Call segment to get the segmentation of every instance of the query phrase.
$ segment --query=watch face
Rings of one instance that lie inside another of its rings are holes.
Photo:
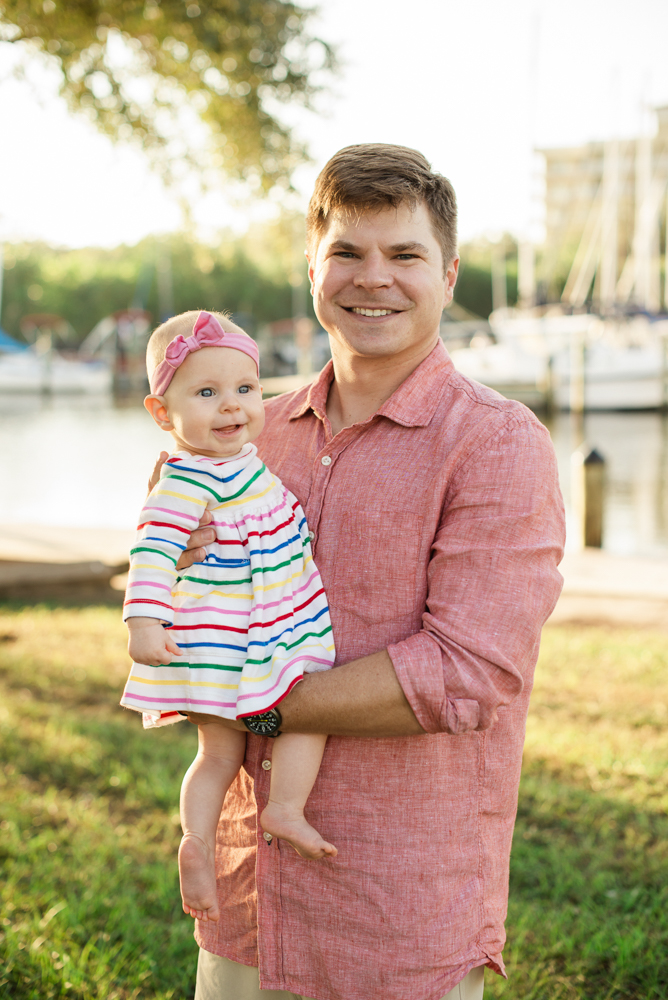
[[[257,735],[271,735],[275,734],[280,724],[280,720],[277,712],[271,710],[268,712],[248,717],[243,720],[250,731]]]

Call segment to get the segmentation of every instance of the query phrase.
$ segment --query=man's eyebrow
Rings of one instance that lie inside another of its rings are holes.
[[[388,248],[391,253],[397,254],[414,252],[427,256],[431,255],[429,250],[425,245],[415,241],[409,241],[409,242],[394,244]],[[330,246],[330,250],[342,250],[348,252],[359,252],[360,248],[356,244],[342,240],[336,240]]]
[[[342,240],[335,240],[330,246],[330,250],[343,250],[349,252],[356,252],[360,249],[355,244]]]
[[[415,241],[410,241],[410,242],[395,244],[390,247],[391,252],[399,254],[412,252],[419,253],[425,256],[430,256],[430,251],[425,245]]]

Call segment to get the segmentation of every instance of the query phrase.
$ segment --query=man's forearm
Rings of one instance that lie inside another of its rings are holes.
[[[279,705],[283,720],[282,730],[286,732],[325,733],[332,735],[382,737],[424,735],[424,731],[417,720],[404,694],[387,651],[383,650],[328,671],[307,674]]]
[[[280,703],[279,708],[283,719],[282,732],[313,733],[359,737],[384,737],[425,735],[404,694],[387,651],[383,650],[331,670],[307,674]],[[189,720],[195,724],[214,723],[245,731],[243,722],[189,712]]]

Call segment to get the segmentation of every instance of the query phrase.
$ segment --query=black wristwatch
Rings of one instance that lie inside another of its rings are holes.
[[[242,720],[247,729],[252,733],[256,735],[274,738],[280,735],[280,727],[282,724],[282,717],[278,709],[275,707],[264,713],[243,717]]]

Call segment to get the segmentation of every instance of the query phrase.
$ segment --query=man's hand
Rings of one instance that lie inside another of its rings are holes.
[[[165,630],[158,619],[142,617],[132,617],[127,620],[129,632],[128,651],[134,662],[153,666],[162,665],[167,665],[172,662],[173,657],[182,655],[181,651]]]
[[[161,451],[150,477],[148,481],[148,493],[150,494],[158,483],[160,479],[161,470],[165,462],[169,456],[168,452],[164,451]]]
[[[188,568],[195,563],[203,561],[206,557],[205,546],[212,543],[215,539],[215,529],[205,528],[213,519],[209,511],[205,510],[200,520],[198,528],[194,529],[189,538],[185,549],[177,561],[176,569],[180,571]],[[167,452],[163,450],[157,460],[148,483],[149,494],[159,482],[162,467],[169,456]]]

